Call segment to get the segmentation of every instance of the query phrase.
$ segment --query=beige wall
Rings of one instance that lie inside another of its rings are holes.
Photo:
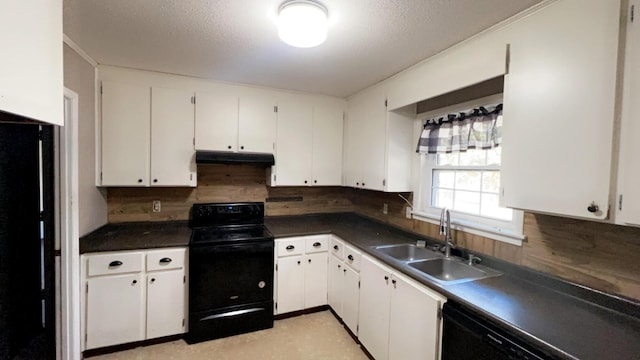
[[[79,183],[79,232],[81,236],[92,231],[107,222],[107,205],[106,194],[95,186],[95,101],[94,68],[65,43],[64,48],[64,86],[78,94],[79,106],[78,141]]]

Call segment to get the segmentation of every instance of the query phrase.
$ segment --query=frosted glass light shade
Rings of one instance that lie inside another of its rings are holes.
[[[297,0],[293,0],[284,3],[280,6],[278,20],[278,31],[280,39],[284,42],[294,47],[307,48],[317,46],[321,44],[326,40],[328,23],[327,10],[320,4],[313,1]]]

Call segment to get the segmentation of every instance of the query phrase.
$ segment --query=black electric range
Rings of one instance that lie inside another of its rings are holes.
[[[186,337],[187,342],[194,343],[273,327],[274,237],[264,225],[264,203],[250,202],[246,203],[210,203],[193,205],[190,223],[192,233],[189,249],[189,331]]]

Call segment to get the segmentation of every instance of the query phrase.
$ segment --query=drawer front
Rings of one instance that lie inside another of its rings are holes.
[[[115,252],[113,253],[106,253],[98,255],[91,255],[87,256],[88,276],[93,276],[140,272],[143,270],[144,254],[143,252]]]
[[[329,243],[329,235],[319,235],[317,236],[310,236],[305,238],[306,246],[305,244],[306,253],[327,252]]]
[[[175,269],[179,269],[184,267],[185,256],[186,254],[186,249],[183,248],[179,249],[174,249],[152,250],[147,253],[147,260],[146,267],[147,271],[151,271]]]
[[[342,260],[344,257],[344,243],[339,239],[337,237],[331,236],[330,240],[329,249],[329,250],[333,255]]]
[[[295,255],[299,255],[304,253],[305,242],[305,238],[295,237],[291,237],[293,238],[276,239],[277,247],[277,251],[278,257],[288,256]]]
[[[357,271],[361,270],[360,269],[361,252],[355,248],[349,245],[345,245],[344,249],[344,258],[345,264]]]

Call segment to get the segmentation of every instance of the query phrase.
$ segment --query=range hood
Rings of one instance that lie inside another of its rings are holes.
[[[275,162],[273,154],[267,153],[241,153],[217,151],[204,151],[200,150],[196,152],[196,164],[220,164],[255,165],[268,167],[273,166]]]

